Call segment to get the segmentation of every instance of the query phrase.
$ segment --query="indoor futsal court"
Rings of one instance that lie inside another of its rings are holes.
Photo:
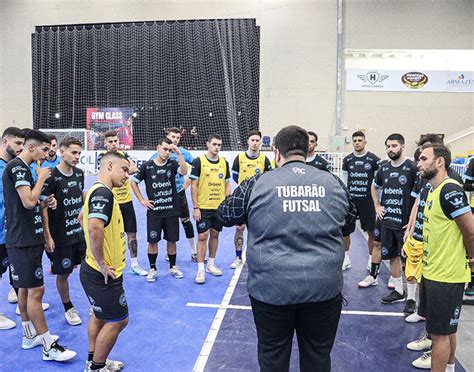
[[[289,370],[307,372],[395,372],[433,370],[437,372],[474,372],[474,218],[474,157],[474,0],[54,0],[0,0],[0,315],[0,372],[47,371],[284,372],[287,326],[294,328]],[[207,247],[205,264],[197,238],[210,231],[210,242],[224,220],[233,224],[220,232],[215,263]],[[158,235],[177,236],[177,256],[167,252],[164,236],[158,242],[158,257],[146,246]],[[55,265],[44,251],[56,240]],[[43,279],[46,326],[39,309]],[[20,314],[15,293],[29,301]],[[247,247],[250,218],[255,245]],[[72,326],[76,309],[82,324]],[[113,280],[103,284],[104,269]],[[137,226],[136,241],[133,236],[134,212]],[[33,189],[43,181],[41,196]],[[247,223],[242,242],[239,227]],[[340,321],[335,322],[343,295]],[[66,279],[73,262],[80,263]],[[87,214],[85,229],[78,221]],[[62,281],[62,295],[58,294],[57,281]]]

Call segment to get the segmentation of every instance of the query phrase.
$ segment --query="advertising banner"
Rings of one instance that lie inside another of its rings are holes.
[[[120,149],[127,150],[133,150],[133,108],[121,108],[87,108],[86,123],[86,128],[88,131],[87,146],[87,150],[98,150],[104,148],[104,133],[109,130],[116,130],[120,141]]]
[[[346,90],[351,91],[393,91],[416,92],[438,92],[461,93],[474,93],[474,72],[470,71],[461,72],[449,71],[427,71],[415,70],[411,71],[403,70],[375,70],[353,69],[346,69]]]

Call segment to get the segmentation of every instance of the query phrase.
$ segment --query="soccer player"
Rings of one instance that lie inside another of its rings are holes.
[[[142,205],[147,208],[147,229],[148,255],[150,267],[147,277],[147,282],[154,282],[157,276],[156,261],[158,253],[158,244],[162,235],[167,242],[167,251],[170,266],[169,274],[180,280],[184,275],[176,264],[176,243],[179,239],[179,222],[180,204],[176,184],[176,177],[178,173],[182,175],[187,173],[187,165],[179,148],[168,138],[163,138],[157,147],[157,157],[142,164],[138,173],[132,177],[132,189]],[[138,185],[141,181],[145,181],[148,200],[143,197]],[[171,152],[177,153],[179,163],[170,158]]]
[[[470,203],[471,211],[474,215],[474,158],[471,158],[466,171],[465,176],[464,188],[466,192],[471,192],[471,198]],[[471,271],[471,279],[466,288],[464,293],[463,304],[470,305],[474,305],[474,271]]]
[[[377,216],[382,221],[381,228],[381,251],[374,248],[372,256],[371,274],[358,284],[361,289],[378,284],[377,277],[380,266],[381,259],[390,259],[390,269],[395,289],[387,296],[382,299],[382,303],[387,304],[404,301],[405,295],[403,288],[401,258],[400,260],[401,249],[403,245],[404,229],[408,222],[414,201],[411,195],[417,175],[417,169],[415,163],[404,156],[404,137],[399,134],[391,134],[385,141],[387,154],[391,161],[383,165],[376,174],[371,190]],[[382,190],[382,199],[380,202],[379,190]]]
[[[120,334],[128,323],[128,308],[123,285],[123,271],[126,265],[126,244],[123,217],[118,203],[112,191],[116,187],[122,187],[128,179],[130,164],[129,160],[118,151],[105,153],[100,159],[100,170],[97,182],[93,185],[87,194],[84,204],[83,212],[79,214],[79,220],[83,226],[87,248],[85,260],[81,263],[80,280],[93,312],[88,323],[89,351],[86,370],[100,370],[104,371],[115,370],[123,368],[123,363],[106,359]]]
[[[186,189],[190,186],[191,182],[190,178],[186,179],[184,178],[187,173],[183,175],[178,172],[176,179],[176,187],[178,192],[179,208],[179,216],[187,239],[191,249],[191,260],[197,263],[197,255],[193,225],[190,220],[190,216],[188,203],[186,195]],[[180,143],[181,135],[180,128],[173,127],[168,130],[167,138],[171,140],[176,147]],[[185,162],[192,165],[193,159],[192,155],[185,148],[180,146],[179,149],[184,158]],[[176,152],[172,152],[169,159],[178,161],[178,156]],[[149,160],[154,160],[158,155],[157,151]]]
[[[5,199],[6,228],[7,232],[6,243],[13,282],[15,287],[19,289],[18,296],[18,303],[21,315],[24,335],[21,348],[30,348],[41,345],[43,346],[43,360],[65,361],[75,357],[76,353],[64,347],[57,343],[57,337],[50,334],[43,311],[41,300],[44,294],[44,287],[42,261],[45,241],[40,209],[39,200],[44,183],[50,176],[50,168],[37,168],[38,181],[35,185],[29,165],[33,162],[44,160],[49,150],[50,140],[46,134],[36,130],[30,130],[25,136],[25,145],[19,156],[8,163],[3,174],[3,184]]]
[[[435,372],[455,371],[456,333],[461,314],[464,285],[471,277],[471,271],[474,267],[474,222],[466,196],[462,187],[459,183],[449,177],[447,173],[451,160],[451,153],[444,145],[427,143],[423,146],[418,167],[422,177],[428,180],[431,185],[426,201],[424,212],[423,237],[423,264],[421,284],[419,314],[427,318],[426,329],[432,338],[431,370]]]
[[[312,131],[308,131],[309,139],[308,153],[306,159],[306,163],[319,169],[327,171],[331,171],[331,167],[328,161],[315,152],[318,144],[318,135]]]
[[[207,153],[199,157],[194,159],[191,174],[191,187],[193,206],[193,217],[196,221],[198,234],[198,270],[195,279],[196,284],[205,284],[204,259],[206,255],[206,245],[208,242],[209,252],[209,258],[206,271],[215,276],[220,276],[223,274],[221,270],[215,263],[219,234],[223,227],[222,223],[218,217],[217,210],[220,204],[230,192],[230,174],[229,165],[225,158],[218,155],[222,146],[222,139],[220,135],[216,134],[211,134],[207,141]]]
[[[60,164],[61,158],[61,157],[57,155],[57,138],[54,134],[50,134],[49,137],[51,142],[51,146],[47,156],[45,160],[41,163],[41,167],[44,168],[48,167],[52,169],[53,168]],[[36,170],[37,164],[38,163],[34,162],[30,166],[33,177],[36,183],[37,177]]]
[[[149,273],[141,267],[138,262],[137,222],[131,194],[129,178],[125,182],[121,187],[117,187],[113,189],[115,199],[119,204],[123,217],[124,227],[128,240],[128,244],[131,260],[131,273],[142,276],[145,276]],[[110,130],[104,133],[105,141],[105,145],[107,152],[117,152],[125,156],[130,162],[130,174],[134,174],[137,170],[136,166],[125,151],[118,150],[120,144],[117,131],[113,130]],[[100,154],[98,159],[99,163],[102,155],[104,154]]]
[[[235,182],[240,185],[244,180],[272,169],[270,161],[264,154],[260,152],[261,140],[262,136],[260,131],[254,130],[249,132],[248,139],[248,147],[247,151],[239,154],[234,160],[232,168],[232,176]],[[234,243],[236,254],[236,256],[229,268],[235,269],[242,265],[242,249],[244,241],[243,237],[245,229],[245,224],[241,225],[236,225],[236,229],[234,237]]]
[[[357,131],[352,134],[352,141],[354,152],[343,158],[342,173],[343,179],[347,186],[348,190],[352,197],[357,210],[357,214],[360,219],[362,229],[367,232],[368,236],[369,265],[371,265],[371,259],[374,243],[375,216],[376,217],[375,209],[371,195],[371,187],[375,174],[379,167],[380,158],[376,155],[366,150],[367,141],[364,132]],[[350,268],[351,264],[349,254],[350,242],[351,244],[350,234],[344,236],[344,242],[345,256],[343,266],[343,270]],[[352,232],[355,231],[355,222],[348,231]]]
[[[21,129],[14,127],[9,127],[2,133],[2,142],[0,148],[0,281],[9,266],[6,246],[5,215],[5,206],[3,192],[3,182],[2,177],[6,166],[8,162],[20,154],[23,148],[24,140],[24,134]],[[15,327],[16,323],[0,313],[0,330],[10,329]],[[10,302],[17,303],[17,295],[13,287],[8,296]],[[10,284],[13,286],[10,269]]]
[[[52,273],[56,275],[56,284],[65,312],[65,318],[70,325],[81,325],[81,320],[76,309],[71,302],[69,288],[68,279],[74,267],[80,264],[85,254],[86,249],[83,230],[78,221],[78,216],[83,205],[84,174],[82,170],[76,167],[79,161],[82,150],[82,143],[76,138],[70,137],[64,139],[60,145],[61,161],[59,165],[51,169],[51,177],[45,182],[41,197],[43,200],[53,194],[57,201],[57,209],[42,208],[42,213],[44,232],[46,243],[44,248],[51,253]]]

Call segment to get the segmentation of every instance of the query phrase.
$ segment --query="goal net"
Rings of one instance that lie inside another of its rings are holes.
[[[74,137],[81,141],[83,149],[87,149],[88,143],[89,142],[88,137],[88,131],[84,129],[66,129],[44,128],[38,128],[43,132],[47,133],[48,135],[52,135],[52,134],[56,136],[57,140],[58,147],[62,140],[69,137]]]

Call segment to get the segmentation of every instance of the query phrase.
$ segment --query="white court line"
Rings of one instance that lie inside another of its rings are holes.
[[[360,311],[342,310],[340,314],[347,315],[353,315],[376,316],[384,316],[401,317],[405,317],[404,313],[394,312],[382,312],[364,311]],[[227,306],[221,304],[217,304],[195,303],[190,302],[185,305],[191,307],[215,308],[222,309],[251,310],[251,306],[237,305],[228,304]]]
[[[226,312],[230,305],[230,301],[232,297],[241,274],[246,258],[246,249],[243,249],[243,257],[242,255],[243,264],[236,269],[222,300],[221,304],[201,304],[202,305],[212,305],[210,306],[199,306],[200,304],[195,304],[199,307],[209,307],[218,309],[206,338],[193,368],[193,371],[198,372],[204,371],[205,366],[209,357]]]

